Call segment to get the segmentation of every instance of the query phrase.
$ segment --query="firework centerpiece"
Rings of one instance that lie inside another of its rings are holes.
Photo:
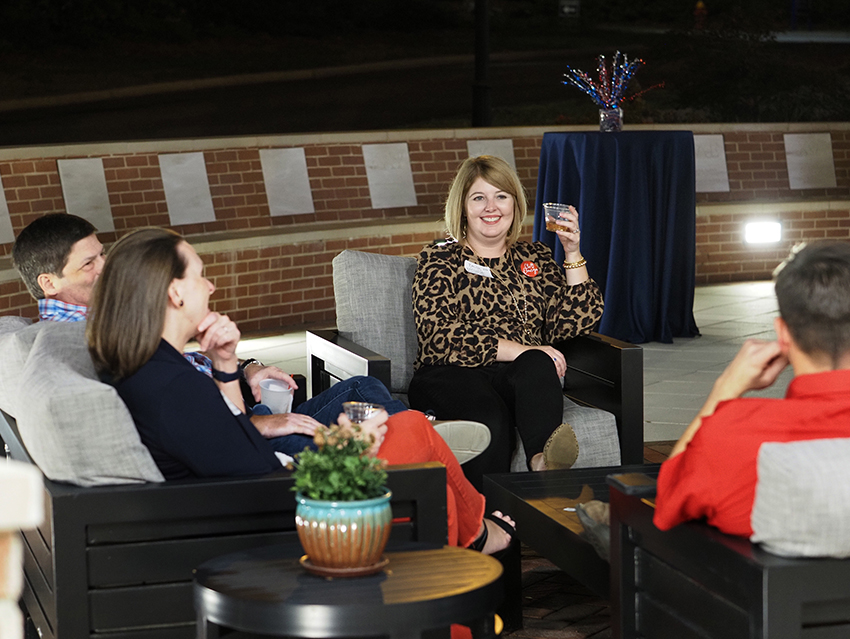
[[[604,132],[616,132],[622,130],[623,113],[621,104],[624,100],[624,95],[630,81],[639,68],[645,63],[639,58],[629,61],[628,56],[617,51],[609,68],[606,64],[605,56],[601,55],[597,58],[598,64],[598,81],[594,81],[588,74],[580,70],[568,66],[568,72],[564,74],[563,84],[572,85],[588,95],[599,107],[600,130]]]

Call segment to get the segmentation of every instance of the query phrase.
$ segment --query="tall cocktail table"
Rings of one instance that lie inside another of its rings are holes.
[[[489,510],[498,509],[510,515],[516,522],[519,539],[600,596],[609,598],[609,564],[600,558],[590,544],[580,537],[583,527],[574,509],[577,504],[593,500],[608,501],[609,490],[605,479],[609,474],[639,472],[655,477],[661,465],[652,464],[536,472],[485,475],[483,488]]]
[[[228,555],[206,562],[195,571],[194,594],[199,638],[219,637],[219,627],[274,636],[316,638],[386,636],[393,638],[418,638],[425,632],[448,628],[453,622],[469,626],[476,639],[494,638],[494,613],[502,598],[502,565],[493,558],[463,548],[447,547],[384,553],[390,562],[383,571],[375,575],[353,578],[327,578],[309,574],[299,564],[300,552],[294,555],[291,547],[279,545],[254,549]]]

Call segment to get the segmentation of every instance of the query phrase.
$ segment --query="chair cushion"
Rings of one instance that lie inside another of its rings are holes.
[[[614,415],[606,411],[582,406],[565,397],[562,422],[569,423],[576,435],[579,449],[578,456],[571,468],[583,468],[613,466],[619,466],[621,462],[618,433]],[[517,436],[517,446],[512,456],[511,472],[527,472],[526,457],[521,440]]]
[[[87,349],[85,337],[85,322],[70,323],[42,322],[37,325],[38,331],[22,371],[20,395],[16,417],[21,438],[31,457],[49,479],[84,486],[152,481],[161,483],[164,479],[146,447],[142,444],[129,412],[113,388],[99,381]]]
[[[613,414],[599,409],[581,406],[565,397],[564,402],[563,422],[568,423],[572,426],[579,444],[579,454],[572,468],[583,468],[613,466],[619,466],[621,461],[618,432],[615,418]]]
[[[826,556],[843,558],[850,556],[850,463],[850,439],[840,438],[762,444],[758,457],[758,478],[751,522],[754,533],[750,539],[772,553],[787,556]]]
[[[333,259],[333,272],[337,325],[340,335],[391,360],[392,393],[406,393],[412,376],[417,353],[417,339],[412,306],[412,284],[417,264],[416,258],[387,255],[345,250]]]
[[[12,416],[16,415],[22,373],[26,359],[38,330],[37,325],[32,325],[29,319],[16,316],[1,316],[0,321],[0,408]]]

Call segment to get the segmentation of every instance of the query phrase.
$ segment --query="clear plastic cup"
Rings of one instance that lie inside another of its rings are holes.
[[[546,226],[546,230],[553,232],[565,229],[564,227],[559,225],[555,220],[561,219],[561,213],[565,213],[569,211],[570,205],[558,203],[543,203]]]
[[[293,395],[292,389],[284,382],[276,379],[265,379],[260,382],[261,394],[261,402],[269,408],[274,414],[283,413],[287,413],[291,411]]]

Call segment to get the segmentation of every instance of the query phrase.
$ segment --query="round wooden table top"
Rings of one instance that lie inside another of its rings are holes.
[[[244,631],[296,637],[411,636],[428,629],[448,627],[451,623],[492,627],[493,614],[503,596],[501,563],[491,557],[462,548],[448,547],[385,553],[390,562],[381,572],[369,576],[346,578],[329,578],[310,574],[299,565],[300,555],[294,555],[292,546],[279,545],[259,548],[216,558],[205,563],[196,570],[194,589],[200,624],[210,623]]]

